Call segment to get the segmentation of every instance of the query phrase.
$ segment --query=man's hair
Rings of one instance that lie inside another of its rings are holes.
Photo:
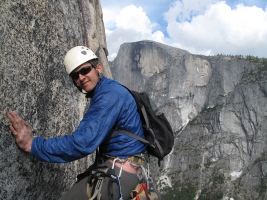
[[[94,59],[87,62],[91,63],[95,68],[96,68],[99,63],[99,60],[98,59]]]

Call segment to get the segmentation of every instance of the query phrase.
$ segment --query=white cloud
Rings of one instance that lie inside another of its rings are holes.
[[[116,24],[115,19],[117,15],[117,12],[121,11],[116,8],[103,8],[103,12],[104,14],[103,16],[105,24],[105,28],[107,29],[111,29],[116,28]]]
[[[225,2],[219,2],[209,7],[203,14],[194,16],[190,22],[185,21],[181,22],[174,20],[172,8],[170,9],[170,13],[166,13],[166,18],[168,21],[168,32],[173,43],[176,43],[176,47],[185,48],[192,53],[199,53],[208,52],[212,54],[222,53],[227,54],[237,55],[241,54],[246,55],[252,55],[262,57],[267,57],[267,12],[262,10],[261,8],[243,6],[242,4],[238,5],[236,9],[232,10]]]
[[[211,5],[214,0],[185,0],[181,1],[176,1],[174,2],[169,10],[165,15],[169,22],[172,22],[177,20],[182,21],[191,20],[193,16],[201,14]]]
[[[110,53],[109,58],[111,60],[115,58],[118,51],[119,47],[122,43],[129,42],[133,42],[143,40],[152,40],[164,43],[163,42],[164,34],[158,30],[154,32],[154,30],[157,24],[151,22],[144,11],[143,11],[142,7],[137,7],[133,5],[128,6],[124,7],[116,18],[116,29],[114,31],[106,29],[107,42],[108,48]]]
[[[137,7],[133,5],[129,5],[131,6],[127,6],[121,10],[120,14],[116,17],[116,24],[118,28],[126,29],[130,30],[134,30],[141,33],[145,34],[147,33],[151,33],[156,24],[151,23],[151,22],[144,11],[143,11],[142,7]]]

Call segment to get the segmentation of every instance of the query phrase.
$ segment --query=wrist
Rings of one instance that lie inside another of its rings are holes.
[[[25,152],[30,153],[31,152],[31,148],[32,144],[34,138],[32,136],[27,143],[24,150]]]

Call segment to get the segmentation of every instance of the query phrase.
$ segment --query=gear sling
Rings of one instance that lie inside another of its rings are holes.
[[[115,176],[115,171],[105,166],[101,167],[99,167],[91,171],[90,175],[89,175],[87,192],[89,200],[96,200],[94,199],[100,200],[101,198],[101,191],[105,177],[109,177],[108,189],[108,193],[109,199],[113,200],[113,193],[112,188],[111,186],[113,182],[116,182],[118,186],[119,194],[119,200],[122,200],[122,196],[121,195],[119,178],[116,174]]]

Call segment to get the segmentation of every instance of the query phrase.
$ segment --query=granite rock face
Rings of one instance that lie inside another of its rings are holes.
[[[160,177],[160,186],[169,186],[165,195],[165,199],[184,199],[213,200],[217,199],[232,200],[242,200],[267,199],[266,189],[267,185],[267,98],[267,65],[258,60],[253,62],[243,58],[226,56],[207,56],[193,55],[185,51],[150,41],[142,41],[134,43],[126,43],[121,46],[117,58],[110,63],[113,77],[130,88],[139,91],[146,91],[161,109],[169,120],[175,133],[175,146],[170,155],[165,158],[162,172],[157,170],[157,166],[153,164],[152,171],[156,178]]]
[[[99,0],[91,1],[87,0],[82,7],[81,1],[58,0],[60,1],[23,0],[19,1],[2,1],[0,8],[0,79],[0,125],[1,132],[0,137],[0,199],[12,200],[17,199],[57,199],[76,181],[76,175],[85,170],[91,162],[92,157],[85,158],[71,163],[63,164],[45,163],[31,157],[18,149],[8,127],[7,113],[10,109],[15,110],[27,121],[31,124],[34,131],[34,136],[41,136],[48,138],[72,133],[78,125],[87,104],[85,97],[74,87],[63,66],[63,59],[67,50],[77,45],[89,45],[92,50],[96,52],[104,66],[104,74],[111,78],[111,74],[106,56],[107,52],[104,28],[102,20],[102,10]],[[82,8],[84,8],[85,18],[90,44],[86,43],[83,19]]]

